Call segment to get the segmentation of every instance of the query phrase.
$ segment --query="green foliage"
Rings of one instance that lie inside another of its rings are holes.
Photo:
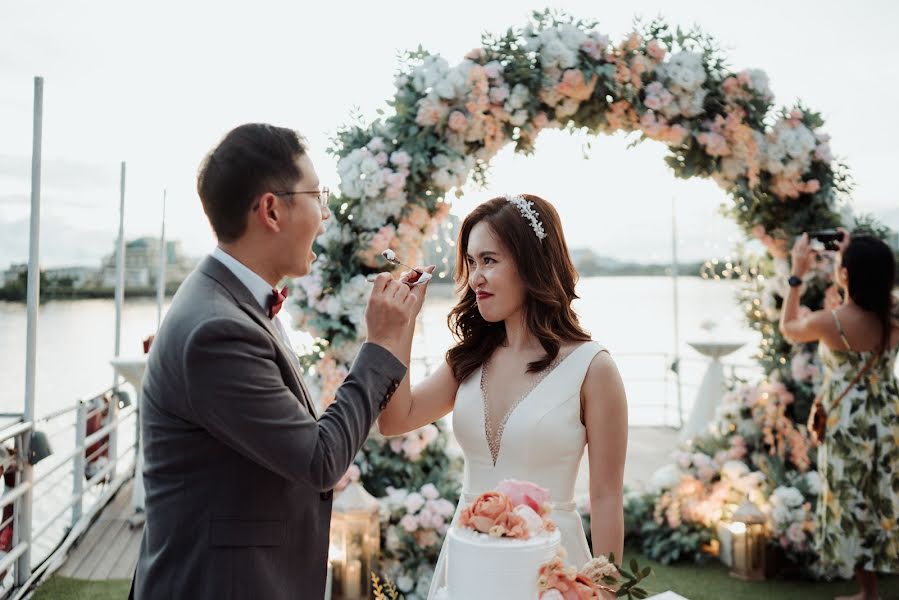
[[[388,487],[400,489],[417,490],[428,483],[435,484],[443,497],[455,503],[459,496],[462,463],[460,457],[454,457],[447,453],[448,435],[440,422],[434,424],[440,432],[438,437],[430,443],[416,460],[411,460],[401,452],[396,452],[392,449],[388,440],[376,432],[369,437],[355,461],[361,472],[361,480],[365,488],[376,497],[386,496]]]

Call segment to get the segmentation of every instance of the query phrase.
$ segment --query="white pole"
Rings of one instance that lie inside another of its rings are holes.
[[[165,293],[165,283],[167,256],[165,234],[166,191],[164,188],[163,195],[163,202],[162,223],[160,241],[160,254],[159,267],[157,279],[157,333],[161,324],[162,314],[162,309]]]
[[[34,77],[33,136],[29,257],[27,283],[27,320],[25,392],[23,418],[24,422],[34,422],[37,331],[40,284],[40,263],[39,252],[40,230],[41,167],[42,135],[43,87],[43,77]],[[27,548],[18,560],[16,568],[16,585],[23,585],[31,575],[32,496],[31,485],[33,478],[33,468],[26,459],[22,464],[21,479],[28,489],[17,503],[17,522],[14,528],[18,542],[28,544]],[[22,455],[28,457],[30,449],[30,436],[25,433]]]
[[[117,275],[115,295],[115,339],[114,354],[117,359],[120,355],[121,341],[121,325],[125,286],[125,259],[124,220],[126,168],[126,163],[122,160],[120,171],[120,206],[117,257]],[[114,465],[110,473],[111,480],[115,478],[116,470],[118,430],[115,428],[109,433],[108,446],[109,459]],[[116,422],[118,410],[118,397],[114,396],[109,406],[107,424]],[[118,389],[120,376],[114,371],[113,387]]]
[[[116,262],[115,314],[115,333],[114,356],[119,358],[120,352],[121,326],[121,317],[124,298],[125,276],[125,252],[124,229],[124,214],[126,167],[124,160],[121,164],[120,177],[120,204],[119,227],[117,243]],[[118,385],[118,375],[114,375],[114,386]]]
[[[683,425],[682,388],[681,379],[680,348],[679,323],[679,308],[678,285],[679,267],[678,263],[677,244],[676,203],[674,197],[672,197],[672,274],[673,296],[673,316],[674,338],[674,363],[677,367],[676,374],[677,396],[678,427],[682,429]]]

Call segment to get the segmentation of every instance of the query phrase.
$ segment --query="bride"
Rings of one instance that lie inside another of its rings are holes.
[[[534,195],[494,198],[480,205],[464,220],[459,234],[455,277],[461,298],[447,319],[458,343],[447,352],[445,363],[412,390],[408,374],[378,421],[383,435],[399,435],[435,421],[453,411],[453,430],[465,457],[463,491],[457,511],[508,477],[533,482],[551,491],[554,521],[561,532],[568,563],[581,568],[591,557],[574,498],[575,483],[585,446],[588,452],[592,541],[594,555],[614,553],[620,561],[623,548],[623,476],[627,439],[627,409],[625,392],[615,363],[605,348],[590,339],[572,308],[577,278],[555,209],[546,201]],[[445,546],[432,581],[430,599],[445,582]],[[406,333],[411,340],[413,324]],[[411,356],[399,357],[408,364]]]

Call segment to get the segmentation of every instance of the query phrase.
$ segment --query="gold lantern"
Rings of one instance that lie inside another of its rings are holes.
[[[732,569],[729,573],[732,577],[746,581],[760,581],[765,579],[765,560],[767,540],[766,529],[766,517],[753,502],[745,500],[734,514],[729,528],[731,536],[731,553]]]
[[[332,600],[356,600],[369,599],[371,587],[370,574],[377,565],[380,541],[379,503],[357,481],[353,481],[335,497],[333,504],[330,537],[329,559],[332,572]]]

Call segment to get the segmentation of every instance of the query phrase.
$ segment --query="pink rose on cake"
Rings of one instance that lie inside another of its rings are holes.
[[[502,480],[495,489],[508,497],[514,506],[524,505],[529,507],[535,512],[541,515],[549,514],[550,510],[550,495],[549,491],[533,483],[511,479]]]
[[[496,537],[508,537],[516,539],[529,539],[528,528],[523,518],[515,513],[513,506],[508,497],[499,492],[489,491],[478,497],[472,505],[463,509],[459,521],[460,526]]]

